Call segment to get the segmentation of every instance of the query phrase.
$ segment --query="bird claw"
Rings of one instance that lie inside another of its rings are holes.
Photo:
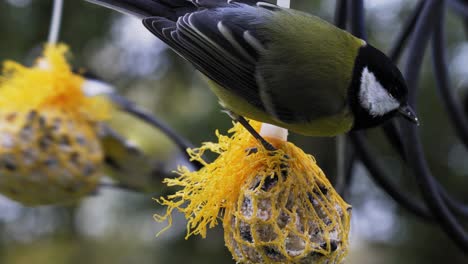
[[[240,123],[253,137],[259,141],[266,150],[271,151],[276,151],[277,149],[272,145],[257,132],[249,123],[244,117],[237,114],[231,111],[232,110],[225,109],[224,112],[228,114],[233,120]]]

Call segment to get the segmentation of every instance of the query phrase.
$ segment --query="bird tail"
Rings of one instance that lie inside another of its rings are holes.
[[[164,17],[173,21],[177,20],[178,17],[186,13],[196,10],[196,6],[192,1],[184,0],[86,0],[86,1],[102,6],[118,11],[125,14],[129,14],[137,17],[141,19],[148,17],[156,16],[160,17]],[[221,0],[208,0],[217,3]]]
[[[213,8],[227,6],[231,1],[233,2],[246,4],[254,6],[259,2],[271,3],[276,1],[270,0],[86,0],[86,1],[112,9],[121,12],[121,13],[133,15],[143,19],[147,17],[163,17],[175,22],[180,17],[188,13],[196,11],[201,7],[206,8]]]

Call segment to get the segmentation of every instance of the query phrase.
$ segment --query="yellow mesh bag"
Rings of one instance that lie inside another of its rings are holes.
[[[0,78],[0,193],[27,205],[35,205],[59,203],[65,203],[76,200],[94,190],[101,175],[100,170],[103,158],[98,136],[99,121],[106,119],[109,114],[110,105],[101,98],[89,98],[84,95],[81,89],[84,79],[72,72],[64,57],[68,47],[63,45],[46,47],[44,58],[40,59],[35,67],[28,68],[13,62],[5,62],[4,73]],[[45,67],[37,66],[46,63]]]
[[[204,143],[202,147],[191,151],[192,158],[206,164],[200,171],[192,172],[183,167],[179,169],[180,177],[173,179],[166,179],[165,183],[171,186],[178,186],[183,188],[174,194],[158,200],[161,204],[168,206],[166,216],[154,215],[158,222],[167,219],[171,224],[170,216],[173,209],[183,212],[188,220],[187,229],[187,237],[193,234],[199,234],[205,238],[207,227],[215,227],[218,219],[222,218],[226,245],[238,263],[342,263],[344,257],[347,253],[351,206],[345,203],[333,188],[312,156],[308,155],[291,143],[270,140],[278,150],[272,153],[263,149],[241,125],[237,124],[230,130],[232,137],[218,135],[219,143]],[[207,163],[201,158],[205,151],[211,151],[220,155],[213,163]],[[250,122],[258,131],[260,124],[256,122]]]

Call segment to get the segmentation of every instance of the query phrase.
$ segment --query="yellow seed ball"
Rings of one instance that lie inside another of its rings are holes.
[[[85,95],[82,88],[85,81],[83,77],[73,73],[65,57],[68,50],[67,45],[46,45],[43,55],[33,67],[26,67],[12,61],[6,61],[3,65],[3,73],[0,77],[0,193],[27,205],[35,205],[65,203],[76,200],[94,190],[98,182],[103,156],[99,141],[97,124],[108,119],[111,108],[110,101],[101,97],[89,97]]]
[[[312,159],[293,156],[294,159],[285,158],[284,162],[277,169],[266,166],[258,167],[254,174],[248,176],[241,189],[239,197],[235,207],[231,214],[224,216],[225,241],[235,260],[240,263],[325,263],[330,264],[341,263],[347,251],[348,241],[350,206],[346,204],[330,185],[319,168]],[[291,144],[287,144],[284,148],[294,148],[292,152],[301,151]]]
[[[0,112],[0,192],[12,199],[27,205],[38,205],[70,202],[88,194],[95,189],[101,175],[100,170],[102,164],[103,156],[96,131],[96,125],[83,119],[74,118],[72,114],[61,111],[44,109],[40,112],[32,110],[25,112]]]

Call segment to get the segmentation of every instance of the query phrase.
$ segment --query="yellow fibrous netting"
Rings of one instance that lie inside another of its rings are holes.
[[[82,90],[82,85],[85,79],[77,74],[73,73],[65,57],[68,50],[66,45],[60,44],[58,45],[47,45],[44,52],[44,56],[38,59],[34,67],[27,67],[12,61],[5,61],[3,67],[3,74],[0,78],[0,110],[6,112],[11,112],[15,111],[24,112],[33,109],[38,110],[51,108],[76,115],[80,118],[95,121],[101,121],[110,118],[111,105],[105,98],[97,97],[87,97]]]
[[[204,143],[202,147],[190,151],[192,158],[203,163],[205,167],[198,171],[193,172],[184,167],[179,168],[180,176],[174,179],[164,179],[167,185],[182,188],[174,194],[157,200],[168,208],[164,216],[154,215],[158,221],[168,219],[171,224],[170,215],[174,209],[184,213],[188,220],[187,229],[187,237],[194,234],[206,237],[207,228],[214,227],[222,218],[226,244],[236,261],[242,263],[341,263],[347,251],[351,207],[337,194],[312,156],[308,155],[291,143],[269,139],[278,150],[274,152],[266,151],[241,125],[237,124],[230,130],[231,136],[225,136],[217,133],[219,143]],[[214,162],[208,163],[202,157],[207,150],[219,155]],[[260,124],[256,122],[250,122],[258,131]]]
[[[36,205],[62,203],[73,201],[87,194],[95,188],[101,176],[100,169],[103,159],[103,155],[98,136],[99,123],[110,116],[111,104],[103,98],[88,98],[82,91],[83,78],[72,72],[64,56],[67,51],[66,45],[48,45],[45,50],[44,57],[40,58],[34,67],[29,68],[10,61],[4,63],[3,74],[0,78],[0,192],[13,199],[28,205]]]

